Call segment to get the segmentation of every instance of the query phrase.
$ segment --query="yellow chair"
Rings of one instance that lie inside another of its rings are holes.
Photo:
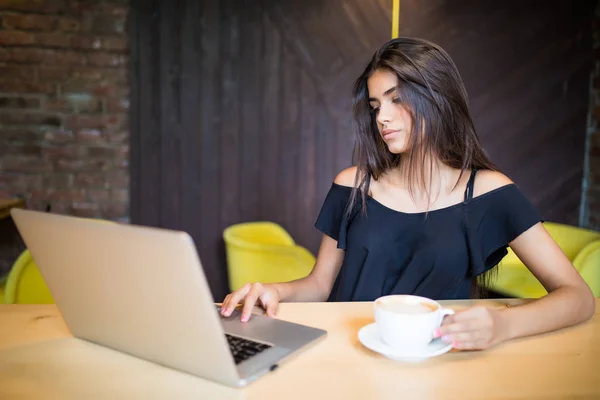
[[[0,304],[5,304],[5,291],[6,277],[2,278],[0,278]]]
[[[600,296],[600,232],[594,231],[572,226],[545,221],[544,226],[570,260],[592,290],[595,296]],[[490,283],[489,288],[496,292],[513,297],[526,298],[538,298],[546,295],[547,291],[509,247],[507,256],[502,260],[498,267],[498,274]]]
[[[291,236],[280,225],[270,222],[249,222],[230,226],[224,230],[223,237],[225,242],[230,291],[236,290],[248,282],[259,282],[263,283],[284,282],[306,277],[311,272],[315,262],[315,257],[305,248],[296,244]]]
[[[6,279],[4,290],[4,304],[53,304],[54,300],[39,271],[28,249],[25,249],[15,262]]]

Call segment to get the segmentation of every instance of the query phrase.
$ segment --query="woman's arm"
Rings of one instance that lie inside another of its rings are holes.
[[[526,304],[501,310],[484,307],[474,307],[447,317],[439,330],[433,333],[435,338],[441,336],[442,340],[452,343],[454,347],[461,349],[485,349],[504,341],[520,337],[544,333],[574,325],[590,319],[595,312],[595,300],[589,287],[581,277],[570,261],[545,229],[541,223],[537,223],[509,244],[519,257],[549,292],[546,296]]]
[[[344,251],[337,248],[337,241],[324,234],[322,239],[315,266],[311,272],[307,277],[297,280],[289,282],[272,284],[277,290],[281,302],[286,301],[295,301],[300,302],[307,301],[326,301],[344,259]]]
[[[291,282],[264,284],[257,282],[252,284],[248,283],[234,292],[226,296],[223,302],[221,312],[225,316],[229,316],[242,300],[244,304],[241,320],[245,321],[249,319],[252,309],[257,302],[267,311],[267,315],[274,316],[281,301],[325,301],[329,295],[344,259],[345,251],[337,247],[337,241],[327,235],[323,234],[314,268],[308,276]],[[353,166],[339,173],[334,182],[341,185],[352,186],[357,169]]]
[[[304,278],[288,282],[264,284],[259,282],[246,284],[234,292],[226,296],[222,303],[221,314],[228,317],[241,301],[244,305],[242,311],[241,320],[244,322],[249,320],[253,308],[258,302],[266,311],[268,316],[275,316],[280,302],[285,301],[325,301],[342,264],[344,256],[344,251],[337,248],[337,241],[324,234],[314,268],[309,275]]]
[[[593,316],[595,309],[595,299],[589,287],[564,253],[546,230],[540,222],[516,238],[510,245],[516,254],[548,291],[548,295],[524,305],[507,309],[503,312],[506,323],[506,334],[509,339],[551,331],[580,323],[589,319]]]
[[[548,291],[548,295],[524,305],[499,310],[482,307],[475,307],[457,313],[446,318],[441,329],[433,334],[454,343],[455,347],[466,349],[480,349],[487,348],[505,340],[542,333],[574,325],[587,320],[595,313],[595,300],[590,289],[568,258],[540,222],[528,229],[508,244],[520,259]],[[508,177],[496,171],[480,171],[477,175],[475,186],[475,197],[502,186],[513,183]]]

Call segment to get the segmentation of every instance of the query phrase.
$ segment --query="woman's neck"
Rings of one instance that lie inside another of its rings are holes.
[[[409,170],[405,163],[401,162],[399,166],[389,170],[383,174],[382,179],[384,183],[394,188],[406,190],[413,193],[415,200],[427,200],[433,203],[441,194],[446,195],[452,193],[456,188],[461,170],[453,168],[439,161],[435,160],[433,162],[427,161],[417,170]]]

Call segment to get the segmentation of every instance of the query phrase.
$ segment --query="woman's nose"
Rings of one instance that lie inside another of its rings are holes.
[[[384,125],[387,123],[391,122],[392,118],[389,108],[385,107],[380,107],[379,112],[377,116],[377,120],[380,124]]]

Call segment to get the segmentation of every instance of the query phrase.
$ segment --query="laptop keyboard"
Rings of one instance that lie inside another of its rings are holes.
[[[229,344],[230,350],[234,358],[236,365],[259,353],[271,347],[270,345],[265,344],[234,336],[227,334],[225,334]]]

